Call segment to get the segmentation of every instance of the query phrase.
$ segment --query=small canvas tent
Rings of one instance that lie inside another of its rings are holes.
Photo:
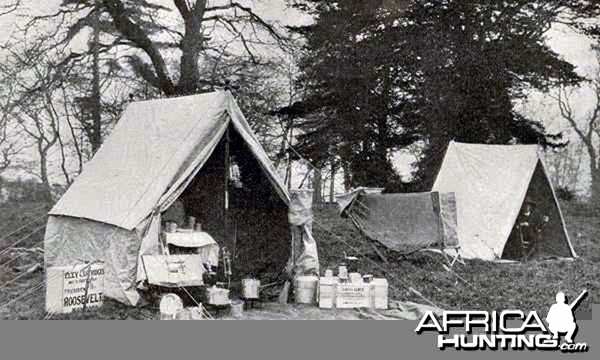
[[[84,262],[103,261],[105,295],[133,306],[139,301],[138,287],[146,277],[140,256],[158,254],[162,215],[178,198],[183,204],[187,215],[195,216],[220,245],[237,251],[233,264],[241,275],[261,275],[260,271],[276,266],[283,270],[289,257],[292,238],[287,215],[290,197],[229,91],[130,103],[109,137],[68,190],[51,210],[45,234],[45,266],[67,266]],[[307,228],[301,244],[296,244],[297,259],[301,259],[304,271],[318,271],[316,244]],[[243,187],[228,186],[223,176],[229,171],[226,165],[233,157],[239,166]]]
[[[435,192],[425,193],[394,193],[382,194],[380,189],[360,188],[338,197],[337,199],[341,216],[349,218],[353,223],[367,238],[377,241],[392,250],[400,252],[411,252],[416,250],[433,246],[444,248],[456,246],[456,204],[452,193],[447,194]]]
[[[549,217],[549,224],[543,229],[541,248],[544,254],[559,257],[575,257],[559,205],[540,156],[537,145],[487,145],[450,142],[440,170],[433,187],[433,191],[455,193],[458,211],[458,238],[461,255],[466,258],[478,258],[488,260],[504,258],[518,258],[519,235],[515,228],[515,222],[526,198],[531,199],[536,205],[536,209]]]

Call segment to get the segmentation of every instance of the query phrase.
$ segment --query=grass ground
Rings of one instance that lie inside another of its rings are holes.
[[[563,290],[571,300],[584,289],[588,289],[589,297],[578,309],[579,314],[589,311],[591,302],[597,302],[600,297],[600,214],[594,214],[584,205],[568,203],[563,206],[568,229],[575,249],[580,257],[572,261],[533,261],[525,263],[501,264],[474,260],[454,264],[451,273],[444,268],[444,260],[441,255],[429,252],[420,252],[404,257],[388,252],[386,256],[390,262],[386,265],[381,263],[372,249],[348,221],[339,217],[333,207],[315,210],[314,235],[318,243],[322,268],[334,268],[344,259],[344,251],[349,255],[357,255],[353,248],[367,257],[359,256],[356,266],[360,272],[386,276],[390,282],[390,298],[425,303],[424,297],[444,309],[468,309],[497,310],[515,308],[525,311],[536,310],[544,315],[558,290]],[[23,249],[9,250],[10,245],[30,249],[42,246],[46,207],[41,204],[30,203],[26,204],[0,205],[0,319],[44,319],[44,292],[43,270],[39,268],[30,273],[25,273],[37,263],[43,264],[43,257],[40,251],[32,251]],[[132,308],[108,300],[102,309],[84,314],[53,317],[76,319],[84,318],[101,319],[148,319],[156,317],[157,309],[149,307]]]

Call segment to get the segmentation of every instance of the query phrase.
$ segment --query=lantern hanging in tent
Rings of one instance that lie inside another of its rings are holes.
[[[243,185],[241,181],[241,175],[239,166],[235,160],[235,156],[232,156],[230,160],[229,169],[229,178],[234,187],[238,189],[242,188]]]

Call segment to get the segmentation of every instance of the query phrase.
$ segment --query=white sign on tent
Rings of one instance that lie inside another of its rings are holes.
[[[54,267],[49,267],[47,271],[46,311],[50,313],[70,313],[76,310],[81,310],[84,308],[98,307],[103,304],[104,284],[104,266],[101,262],[91,264],[79,264],[74,266]]]

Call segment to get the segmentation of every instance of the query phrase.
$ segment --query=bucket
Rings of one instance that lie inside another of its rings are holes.
[[[162,296],[159,307],[160,309],[160,320],[175,320],[178,314],[183,308],[183,303],[180,297],[173,293],[169,293]]]
[[[316,299],[316,293],[318,281],[318,277],[314,276],[297,276],[294,283],[295,287],[295,295],[296,303],[301,304],[314,304]]]
[[[260,281],[256,279],[248,278],[246,279],[242,279],[242,297],[245,299],[258,299],[259,295]]]
[[[233,317],[237,318],[241,318],[243,315],[244,309],[243,311],[244,306],[244,302],[241,300],[232,300],[230,306],[230,315]]]
[[[230,305],[229,294],[229,290],[221,288],[214,286],[206,289],[207,299],[207,303],[211,305],[220,306]]]

